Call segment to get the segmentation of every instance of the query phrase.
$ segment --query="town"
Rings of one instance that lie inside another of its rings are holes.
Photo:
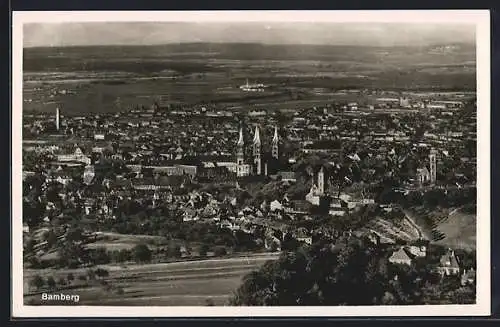
[[[151,106],[138,106],[114,113],[73,114],[62,107],[51,113],[23,112],[23,213],[25,266],[34,270],[47,268],[74,269],[98,265],[134,263],[147,264],[240,256],[252,254],[274,255],[328,240],[335,243],[361,238],[382,248],[390,265],[420,265],[442,279],[457,278],[456,288],[475,288],[475,247],[461,235],[451,236],[443,229],[448,218],[460,213],[475,217],[476,185],[476,95],[470,92],[406,93],[375,90],[342,90],[360,101],[335,101],[299,110],[251,109],[239,111],[209,105],[191,106],[155,103]],[[48,283],[37,275],[29,283],[29,289],[36,294],[47,287],[67,287],[76,278],[64,275],[57,286],[52,275]],[[143,235],[144,239],[134,245],[122,247],[126,235]],[[84,274],[79,282],[87,283],[91,277]]]

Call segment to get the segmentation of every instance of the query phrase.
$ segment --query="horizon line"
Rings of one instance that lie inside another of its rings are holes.
[[[136,43],[117,43],[97,44],[99,43],[91,44],[76,44],[72,45],[68,44],[52,45],[23,45],[23,49],[48,48],[72,48],[95,47],[114,47],[118,46],[131,47],[167,46],[172,45],[205,44],[213,44],[222,45],[226,44],[241,45],[252,45],[275,46],[312,46],[335,47],[335,46],[342,47],[358,47],[381,48],[421,48],[437,46],[456,45],[464,45],[475,46],[475,42],[467,41],[437,42],[433,42],[426,44],[393,44],[389,45],[359,44],[337,43],[336,44],[316,43],[285,43],[252,42],[238,41],[234,42],[202,41],[196,42],[190,41],[185,42],[168,42],[144,44]]]

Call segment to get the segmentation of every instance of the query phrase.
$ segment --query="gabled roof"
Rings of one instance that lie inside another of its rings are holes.
[[[456,268],[460,268],[458,261],[458,259],[455,254],[453,250],[451,250],[446,254],[441,257],[440,262],[441,266],[443,267]]]
[[[411,260],[410,256],[408,254],[404,248],[403,247],[396,251],[394,252],[389,259],[390,260]]]

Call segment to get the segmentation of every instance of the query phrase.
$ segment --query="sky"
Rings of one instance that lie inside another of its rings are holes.
[[[390,46],[421,45],[452,43],[475,43],[475,25],[426,24],[378,23],[374,24],[344,23],[305,23],[261,22],[257,23],[175,22],[170,23],[132,22],[128,23],[118,22],[112,23],[88,22],[86,23],[30,23],[24,25],[23,38],[24,47],[51,46],[119,45],[153,45],[173,43],[202,42],[233,43],[298,44]]]

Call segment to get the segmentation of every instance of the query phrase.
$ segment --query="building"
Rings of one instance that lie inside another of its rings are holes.
[[[75,144],[75,149],[74,153],[66,154],[59,154],[57,157],[58,161],[62,162],[73,161],[77,162],[81,162],[87,165],[91,165],[91,159],[84,154],[81,148],[76,145]]]
[[[245,163],[244,144],[243,134],[243,130],[241,129],[240,129],[238,142],[237,143],[236,167],[236,169],[238,178],[239,177],[248,176],[250,173],[250,165]]]
[[[319,170],[316,175],[316,181],[313,180],[313,182],[309,192],[306,196],[306,201],[314,205],[319,206],[321,202],[321,200],[325,198],[325,173],[323,165]]]
[[[90,185],[94,179],[95,177],[95,169],[94,165],[87,165],[84,170],[83,177],[83,182],[88,185]]]
[[[463,286],[467,285],[471,285],[475,283],[476,279],[476,271],[472,268],[468,269],[470,270],[464,270],[464,271],[461,277],[461,285]]]
[[[408,248],[409,253],[415,257],[426,257],[427,251],[427,250],[426,246],[423,245],[419,246],[413,245]]]
[[[60,112],[59,108],[56,108],[56,115],[55,120],[56,130],[59,131],[60,129]]]
[[[433,149],[431,149],[429,156],[429,165],[424,166],[417,169],[417,172],[416,177],[417,181],[421,186],[425,184],[429,183],[433,185],[436,183],[437,179],[437,151]]]
[[[439,266],[438,267],[438,272],[442,275],[450,276],[451,275],[458,275],[460,272],[460,268],[459,261],[457,257],[452,249],[449,249],[447,253],[441,257]]]
[[[400,249],[396,251],[390,256],[389,261],[390,263],[397,264],[402,264],[410,266],[412,261],[411,257],[409,255],[404,247],[401,247]]]
[[[430,174],[430,180],[431,184],[434,184],[436,182],[437,176],[436,156],[437,154],[436,150],[432,149],[431,150],[429,156]]]
[[[427,183],[431,180],[431,176],[429,171],[426,166],[422,168],[418,168],[417,171],[417,180],[420,185],[426,184]]]
[[[245,157],[245,145],[243,133],[243,129],[240,128],[238,141],[236,147],[237,147],[236,154],[236,168],[237,176],[240,177],[251,175],[269,175],[269,166],[271,166],[273,172],[277,170],[276,163],[279,157],[279,138],[277,128],[275,130],[271,145],[271,151],[270,156],[263,154],[259,126],[256,126],[252,142],[252,159],[247,161]]]
[[[265,90],[265,85],[261,83],[255,83],[249,84],[248,79],[246,80],[246,84],[241,85],[239,88],[244,91],[247,92],[264,92]]]

